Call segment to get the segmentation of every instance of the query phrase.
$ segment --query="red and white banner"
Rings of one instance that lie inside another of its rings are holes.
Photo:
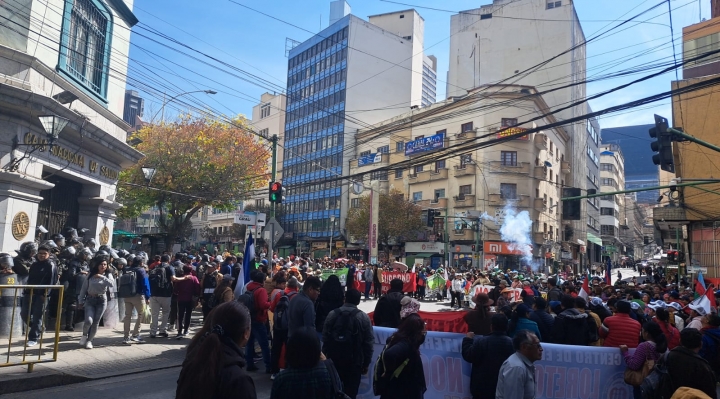
[[[397,278],[403,281],[403,292],[414,292],[417,290],[416,273],[388,272],[381,272],[382,294],[384,294],[390,290],[390,281]],[[358,289],[361,293],[365,291],[365,281],[361,281],[361,273],[359,270],[356,280],[360,285]]]
[[[472,298],[479,293],[489,294],[489,292],[495,288],[494,286],[482,285],[474,286],[474,290],[470,294]],[[522,300],[521,296],[522,288],[509,288],[513,290],[513,294],[510,298],[511,302],[519,302]]]

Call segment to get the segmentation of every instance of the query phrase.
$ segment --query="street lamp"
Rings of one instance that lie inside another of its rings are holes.
[[[217,92],[213,90],[197,90],[195,91],[191,91],[185,92],[178,94],[163,102],[161,109],[153,115],[151,121],[154,121],[156,116],[161,112],[163,112],[163,118],[162,118],[164,121],[164,109],[166,105],[167,104],[179,97],[184,95],[196,93],[204,93],[209,95],[213,95],[217,94]]]
[[[69,122],[68,119],[55,115],[44,115],[40,116],[37,116],[47,136],[47,144],[50,150],[59,137],[59,135]],[[32,143],[28,144],[24,143],[14,143],[13,147],[24,146],[33,146],[32,150],[26,153],[20,158],[13,158],[3,169],[13,172],[17,171],[21,161],[29,157],[34,152],[39,149],[44,148],[45,143]]]
[[[329,247],[329,255],[332,260],[332,243],[334,234],[335,216],[333,215],[334,216],[330,216],[331,226],[331,231]]]
[[[144,177],[147,183],[148,188],[149,186],[151,181],[157,171],[156,168],[150,167],[142,167],[141,169]]]

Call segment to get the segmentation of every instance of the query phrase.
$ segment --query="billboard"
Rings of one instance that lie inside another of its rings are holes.
[[[503,138],[521,133],[526,131],[529,129],[518,127],[510,127],[499,131],[496,135],[497,138]],[[515,139],[520,140],[525,140],[525,141],[529,140],[529,135],[523,135],[525,136],[515,137]]]
[[[432,136],[420,138],[409,142],[405,144],[405,155],[410,156],[433,151],[444,148],[445,133],[439,133]]]
[[[358,159],[358,167],[372,164],[376,163],[380,163],[382,160],[382,153],[372,153],[374,154],[370,154],[362,156]]]

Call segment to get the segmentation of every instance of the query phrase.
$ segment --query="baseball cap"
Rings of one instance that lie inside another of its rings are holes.
[[[694,304],[690,304],[689,307],[691,309],[696,311],[700,316],[704,316],[707,314],[706,310],[702,307],[698,305]]]

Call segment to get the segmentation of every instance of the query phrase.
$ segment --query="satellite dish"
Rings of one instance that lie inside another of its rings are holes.
[[[361,195],[364,190],[364,186],[359,182],[353,182],[352,189],[353,193],[356,195]]]
[[[548,161],[546,161],[544,162],[544,166],[545,166],[549,168],[553,167],[552,166],[552,163]]]

